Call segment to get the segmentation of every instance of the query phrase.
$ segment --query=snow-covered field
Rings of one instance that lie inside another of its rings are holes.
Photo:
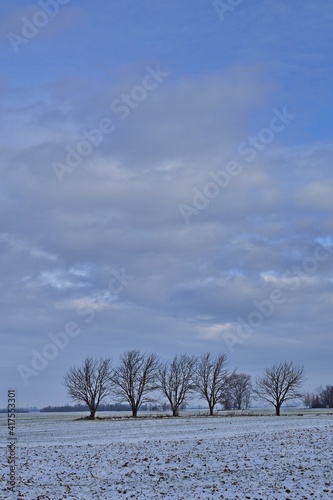
[[[182,417],[178,419],[152,419],[91,421],[77,421],[78,414],[30,414],[17,416],[16,473],[17,488],[14,494],[6,490],[9,468],[7,462],[7,432],[5,415],[0,416],[1,439],[0,452],[0,499],[50,499],[99,499],[230,499],[234,500],[257,499],[333,499],[333,416],[325,415],[242,417]]]

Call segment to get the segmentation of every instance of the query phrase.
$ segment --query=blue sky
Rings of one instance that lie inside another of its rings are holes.
[[[0,49],[1,53],[0,90],[1,213],[0,218],[1,298],[0,406],[4,406],[7,387],[16,387],[21,405],[61,404],[68,401],[60,380],[72,364],[80,364],[87,355],[117,357],[128,348],[155,352],[167,359],[177,353],[227,352],[230,367],[256,376],[271,363],[290,360],[304,365],[307,376],[306,389],[332,383],[332,203],[332,37],[333,6],[330,1],[241,1],[222,15],[210,0],[157,1],[71,1],[5,2],[1,2]],[[27,23],[41,23],[27,39]],[[44,350],[51,359],[35,361]],[[55,338],[62,339],[63,347],[54,347]]]

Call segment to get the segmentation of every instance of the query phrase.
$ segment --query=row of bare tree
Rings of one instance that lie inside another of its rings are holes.
[[[222,404],[225,409],[247,409],[250,403],[251,394],[274,405],[277,415],[279,415],[281,404],[290,399],[301,397],[298,389],[304,378],[303,369],[294,367],[292,363],[283,363],[266,370],[265,375],[256,381],[256,386],[252,389],[251,376],[243,373],[230,372],[227,368],[227,356],[223,354],[214,355],[207,353],[197,357],[186,354],[176,355],[171,361],[161,362],[157,355],[144,353],[137,350],[130,350],[121,355],[118,366],[113,367],[110,359],[100,359],[86,358],[82,366],[71,368],[65,376],[64,384],[72,401],[87,403],[90,413],[90,418],[94,419],[100,403],[113,396],[119,403],[126,402],[131,406],[133,417],[137,417],[138,411],[142,404],[157,401],[156,392],[160,391],[170,404],[173,416],[178,416],[180,410],[188,400],[196,394],[207,402],[210,415],[214,415],[214,410],[217,404]]]
[[[304,405],[310,408],[333,408],[333,385],[328,385],[324,388],[320,387],[313,393],[306,393],[303,398]]]

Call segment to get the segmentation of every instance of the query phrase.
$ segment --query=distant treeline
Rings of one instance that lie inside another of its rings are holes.
[[[333,385],[327,385],[326,388],[319,387],[315,393],[308,393],[303,396],[303,401],[307,407],[312,408],[333,408]]]
[[[41,409],[40,408],[40,412],[85,412],[89,410],[87,405],[78,404],[73,406],[69,405],[61,406],[47,406]],[[130,406],[125,404],[101,404],[99,407],[99,411],[127,411],[131,410]]]
[[[28,409],[20,408],[16,408],[15,411],[15,413],[29,413],[29,410]],[[6,413],[8,412],[8,408],[2,408],[1,410],[0,408],[0,413]]]

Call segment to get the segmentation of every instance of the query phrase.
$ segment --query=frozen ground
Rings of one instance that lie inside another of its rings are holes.
[[[71,414],[36,415],[30,414],[17,416],[16,474],[17,490],[14,494],[5,489],[8,476],[6,422],[4,416],[0,418],[1,433],[0,458],[0,499],[52,500],[69,499],[99,500],[114,499],[228,499],[232,500],[277,499],[333,499],[333,415],[312,415],[279,417],[230,417],[163,419],[142,420],[76,421],[77,415]]]

